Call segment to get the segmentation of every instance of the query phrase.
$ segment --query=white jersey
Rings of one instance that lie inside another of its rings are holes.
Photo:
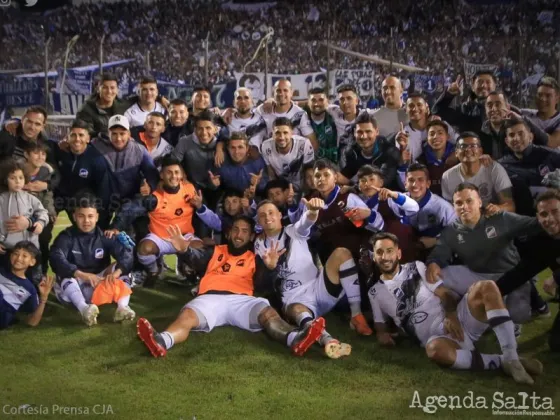
[[[143,126],[147,117],[149,113],[154,112],[159,112],[166,116],[167,112],[164,106],[158,102],[156,102],[154,108],[150,110],[146,110],[142,109],[139,103],[137,102],[125,111],[124,115],[129,121],[131,128],[139,126]]]
[[[443,229],[457,219],[457,216],[452,205],[444,199],[428,190],[423,198],[418,202],[419,206],[418,213],[405,217],[401,221],[414,227],[422,237],[437,237]],[[405,194],[409,197],[409,192]]]
[[[315,282],[321,271],[315,265],[307,242],[310,232],[310,228],[314,224],[307,219],[307,212],[305,212],[299,220],[295,223],[282,228],[281,232],[275,237],[268,238],[263,234],[256,239],[254,247],[256,255],[262,257],[272,242],[278,242],[278,251],[286,249],[286,251],[280,258],[278,264],[278,288],[281,293],[283,302],[288,302],[293,301],[296,296],[304,296],[307,288]]]
[[[408,134],[408,150],[410,151],[412,160],[413,161],[417,160],[423,153],[422,146],[425,141],[427,141],[427,130],[417,130],[411,127],[410,123],[404,127],[404,131]],[[458,135],[455,131],[449,124],[445,123],[447,126],[449,135],[448,142],[452,144],[456,144],[457,139]],[[400,147],[396,140],[396,135],[395,138],[395,143],[396,147],[400,149]]]
[[[230,133],[237,132],[243,132],[246,134],[249,141],[249,145],[256,147],[260,150],[263,141],[266,135],[266,123],[262,116],[255,112],[251,111],[251,116],[248,118],[242,118],[238,117],[236,112],[233,116],[231,122],[228,126]]]
[[[277,150],[275,142],[273,138],[263,141],[261,149],[261,154],[267,166],[271,167],[278,178],[283,178],[293,184],[294,188],[299,189],[301,182],[301,174],[303,165],[314,160],[314,150],[310,140],[304,137],[293,135],[292,140],[292,149],[286,154],[280,154]]]
[[[273,132],[273,124],[276,118],[284,117],[289,119],[292,123],[294,135],[295,134],[306,137],[314,133],[314,132],[307,114],[302,108],[297,105],[292,103],[291,107],[284,113],[279,113],[274,111],[271,113],[264,113],[262,104],[255,111],[262,116],[266,123],[267,137],[271,137]]]
[[[470,178],[465,178],[461,171],[461,162],[443,173],[441,181],[442,193],[443,198],[450,202],[452,201],[453,192],[460,183],[467,182],[474,184],[478,187],[481,200],[485,206],[491,203],[497,204],[499,201],[498,193],[504,190],[512,188],[510,179],[504,167],[497,162],[493,161],[489,167],[481,165],[477,174]]]
[[[355,119],[349,121],[344,119],[344,115],[342,109],[337,105],[332,104],[327,107],[327,111],[331,116],[334,120],[337,132],[337,141],[340,146],[341,140],[348,132],[348,131],[352,130],[355,123]],[[357,116],[363,112],[373,113],[373,111],[368,109],[363,110],[358,110]],[[346,144],[343,144],[344,147]]]
[[[433,285],[428,283],[425,276],[426,266],[421,262],[417,261],[402,265],[397,275],[391,280],[379,280],[369,291],[369,298],[373,313],[374,323],[386,323],[387,319],[392,319],[396,325],[412,337],[416,337],[423,347],[430,337],[441,331],[441,326],[445,316],[440,300],[433,292],[441,283],[440,281]]]

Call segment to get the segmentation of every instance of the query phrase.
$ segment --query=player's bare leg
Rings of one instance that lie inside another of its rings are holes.
[[[349,303],[351,314],[351,321],[350,326],[361,335],[368,336],[374,334],[361,311],[361,303],[360,286],[358,276],[358,269],[351,253],[347,248],[336,248],[329,257],[325,265],[325,271],[329,280],[333,285],[342,287],[346,294]]]
[[[266,307],[258,314],[258,321],[265,331],[271,338],[284,344],[291,348],[294,354],[300,356],[304,354],[321,336],[324,331],[325,323],[324,318],[317,318],[296,329],[281,318],[279,314],[271,307]]]
[[[174,322],[170,324],[166,330],[161,333],[157,333],[146,318],[140,318],[137,323],[137,333],[139,337],[144,343],[154,357],[161,357],[165,356],[167,352],[173,345],[186,341],[191,330],[199,326],[200,322],[195,311],[189,308],[185,308],[180,314]]]
[[[330,358],[337,359],[344,356],[348,356],[351,352],[351,346],[345,343],[342,343],[331,336],[325,329],[318,340],[319,344],[324,348],[326,355]],[[299,326],[301,328],[314,321],[314,317],[311,310],[304,305],[297,303],[286,306],[285,314],[289,322]]]

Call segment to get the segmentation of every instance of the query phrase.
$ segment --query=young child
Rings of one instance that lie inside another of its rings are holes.
[[[7,251],[13,249],[16,244],[21,241],[29,241],[39,248],[39,236],[49,221],[48,212],[37,198],[23,190],[27,180],[25,174],[23,164],[12,159],[8,159],[0,164],[0,187],[4,190],[0,195],[0,253],[3,257],[4,268],[9,270],[9,263],[5,255]],[[27,274],[36,285],[41,281],[42,277],[41,263],[39,262],[30,268],[31,272]]]
[[[41,265],[43,276],[48,272],[49,246],[52,239],[52,230],[56,221],[57,215],[54,204],[54,199],[52,190],[56,187],[55,172],[51,165],[46,163],[47,151],[47,145],[43,142],[28,142],[24,151],[25,162],[24,165],[26,174],[30,180],[24,185],[24,190],[37,197],[48,212],[50,222],[39,236],[39,241],[41,256]]]
[[[26,273],[29,268],[36,264],[39,251],[35,245],[28,241],[19,241],[12,249],[9,256],[10,266],[9,270],[0,269],[0,329],[5,329],[14,323],[14,318],[17,312],[23,312],[29,314],[27,320],[27,324],[31,326],[37,326],[41,320],[46,303],[54,281],[54,277],[50,276],[43,278],[36,289],[31,281],[26,277]]]
[[[217,210],[216,213],[203,204],[202,196],[198,194],[191,200],[191,204],[196,208],[196,214],[205,224],[216,232],[221,232],[221,238],[215,238],[217,243],[223,244],[227,244],[227,235],[233,224],[235,217],[239,215],[244,214],[249,217],[255,217],[255,211],[248,198],[247,199],[241,191],[231,189],[225,191],[222,203],[222,211]]]
[[[403,218],[414,216],[419,210],[419,204],[411,198],[403,194],[383,187],[384,183],[383,174],[379,168],[369,165],[364,165],[359,169],[357,174],[358,180],[358,185],[362,198],[371,210],[377,211],[382,217],[382,221],[376,220],[376,227],[381,230],[395,234],[402,245],[402,261],[412,261],[416,259],[416,236],[413,229],[410,225],[401,223]]]

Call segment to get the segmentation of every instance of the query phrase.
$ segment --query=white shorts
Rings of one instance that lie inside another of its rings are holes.
[[[464,339],[462,342],[454,338],[445,332],[443,322],[435,328],[434,335],[428,339],[426,344],[437,338],[446,338],[451,340],[460,345],[461,349],[470,350],[475,350],[474,342],[475,344],[487,329],[489,325],[476,319],[471,313],[468,304],[468,293],[463,296],[457,307],[457,313],[458,319],[463,329]]]
[[[221,326],[233,326],[253,332],[257,332],[262,330],[262,326],[258,323],[258,316],[264,307],[269,307],[270,303],[266,299],[251,296],[234,294],[204,294],[197,297],[184,306],[183,309],[188,308],[194,310],[202,324],[192,330],[206,332],[210,332],[213,328]],[[201,321],[206,319],[206,325]]]
[[[158,258],[163,255],[177,254],[177,251],[170,242],[167,241],[152,233],[150,233],[144,238],[143,238],[141,242],[148,240],[154,242],[157,246],[159,250]],[[187,240],[198,240],[198,238],[192,234],[186,234],[182,236]]]
[[[441,277],[445,286],[461,296],[465,295],[472,284],[482,280],[497,280],[504,274],[491,273],[487,274],[474,272],[464,265],[453,265],[441,269]]]
[[[326,282],[330,280],[325,276],[324,269],[321,269],[317,277],[298,293],[287,297],[283,301],[283,310],[285,311],[288,305],[297,303],[304,305],[309,309],[310,309],[315,317],[319,317],[328,312],[335,306],[344,294],[344,290],[341,290],[340,294],[336,297],[330,294],[326,286]]]

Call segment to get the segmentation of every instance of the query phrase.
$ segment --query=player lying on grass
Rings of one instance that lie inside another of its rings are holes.
[[[297,329],[286,323],[270,305],[266,299],[253,296],[254,288],[253,278],[256,271],[255,256],[251,249],[254,236],[254,220],[242,215],[236,217],[228,236],[228,244],[200,249],[191,249],[189,240],[185,239],[178,226],[169,226],[170,242],[180,254],[188,253],[189,260],[208,266],[200,283],[198,296],[185,306],[176,320],[160,333],[156,332],[146,318],[139,319],[137,325],[138,335],[154,357],[163,357],[173,345],[186,341],[191,330],[209,332],[216,327],[228,325],[238,327],[253,332],[264,330],[272,338],[289,346],[296,355],[303,355],[312,344],[318,340],[324,330],[325,322],[323,318],[319,318],[301,328]],[[271,263],[278,258],[278,254],[273,252],[266,257]]]
[[[373,239],[373,259],[381,274],[380,280],[368,291],[378,339],[382,345],[394,346],[393,337],[388,333],[386,321],[390,320],[425,347],[428,357],[440,365],[455,369],[490,370],[501,368],[518,383],[534,384],[532,376],[543,373],[543,366],[538,360],[518,358],[513,322],[505,306],[498,288],[494,281],[486,280],[475,282],[458,303],[454,293],[443,286],[442,281],[432,284],[427,282],[425,265],[418,261],[401,265],[399,261],[401,257],[398,240],[393,234],[383,232],[375,235]],[[489,326],[495,331],[503,354],[480,354],[474,346]]]
[[[26,277],[26,272],[28,268],[32,267],[37,263],[37,259],[39,255],[39,250],[34,244],[28,241],[19,241],[9,252],[10,272],[0,268],[0,330],[7,328],[14,323],[16,312],[23,312],[28,313],[27,324],[31,326],[37,326],[41,320],[46,303],[54,281],[54,277],[50,276],[44,277],[42,281],[38,284],[38,292],[30,279]]]
[[[96,325],[99,312],[98,306],[114,302],[118,304],[114,317],[115,322],[135,319],[135,312],[128,306],[132,290],[120,277],[128,274],[132,266],[133,260],[133,251],[124,246],[117,238],[107,238],[97,224],[99,217],[95,196],[86,194],[78,199],[73,214],[75,225],[67,228],[58,235],[51,248],[50,258],[51,266],[57,277],[57,283],[54,288],[58,299],[62,302],[71,303],[77,308],[87,326]],[[115,259],[116,263],[111,263],[111,257]]]
[[[257,209],[258,224],[263,227],[263,233],[255,242],[255,251],[264,264],[264,268],[274,279],[271,285],[280,296],[282,301],[284,314],[289,321],[301,327],[331,310],[345,293],[351,303],[360,298],[360,291],[358,279],[358,271],[350,251],[345,248],[336,248],[327,260],[324,269],[318,269],[315,265],[307,242],[311,228],[318,218],[319,212],[326,204],[319,197],[308,200],[302,199],[307,209],[296,223],[283,227],[281,213],[274,203],[267,201],[261,202]],[[350,354],[351,346],[335,339],[325,331],[321,335],[319,342],[328,357],[336,359]],[[269,259],[270,253],[277,254],[279,258]]]

